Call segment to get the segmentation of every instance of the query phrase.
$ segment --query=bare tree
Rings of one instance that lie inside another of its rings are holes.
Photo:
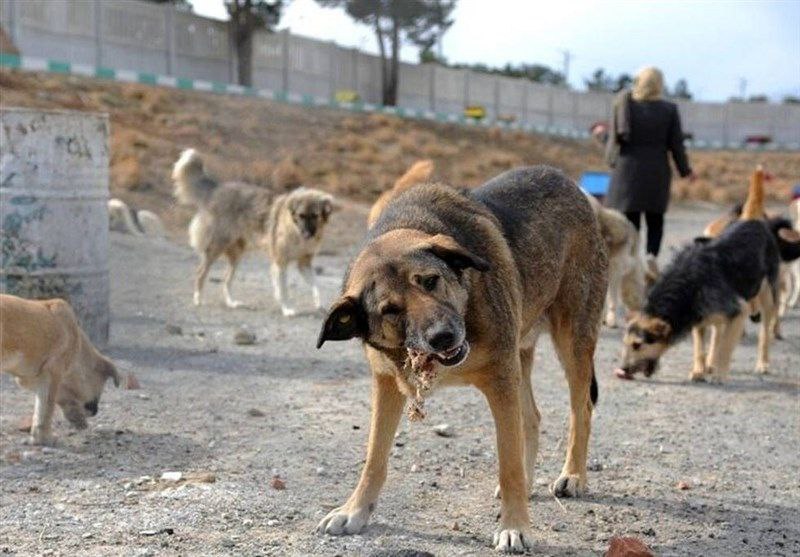
[[[420,47],[424,50],[432,48],[454,21],[449,18],[457,0],[316,0],[321,5],[327,7],[341,7],[355,20],[371,27],[376,35],[381,62],[382,100],[384,105],[396,106],[399,81],[399,57],[401,42],[405,40]]]
[[[237,55],[238,84],[246,86],[252,86],[253,37],[257,29],[272,30],[277,25],[284,7],[284,0],[223,0],[230,17],[230,28]]]

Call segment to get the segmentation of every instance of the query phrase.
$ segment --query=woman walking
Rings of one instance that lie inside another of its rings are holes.
[[[669,203],[671,174],[668,158],[670,152],[680,176],[692,180],[694,176],[688,161],[683,143],[684,139],[677,105],[662,99],[663,91],[663,75],[657,68],[649,67],[640,71],[636,77],[632,91],[622,92],[615,100],[606,153],[607,162],[614,168],[606,204],[610,207],[623,212],[639,231],[643,212],[647,226],[647,239],[646,246],[649,265],[654,265],[659,252],[663,235],[664,214]]]

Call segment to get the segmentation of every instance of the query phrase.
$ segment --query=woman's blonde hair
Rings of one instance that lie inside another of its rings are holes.
[[[635,77],[632,92],[632,98],[637,101],[655,100],[662,97],[664,85],[663,73],[657,67],[652,67],[646,67],[640,70]]]

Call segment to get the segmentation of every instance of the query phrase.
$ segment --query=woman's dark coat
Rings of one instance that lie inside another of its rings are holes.
[[[633,101],[629,93],[621,96],[615,106],[608,141],[617,143],[608,147],[613,167],[611,182],[606,202],[607,206],[623,212],[649,212],[666,213],[670,195],[671,172],[668,159],[669,151],[681,177],[687,177],[691,172],[683,142],[683,136],[677,104],[662,100]]]

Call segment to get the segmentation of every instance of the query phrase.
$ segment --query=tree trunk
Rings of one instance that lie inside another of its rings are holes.
[[[391,63],[389,71],[389,77],[388,82],[384,90],[384,104],[390,106],[396,106],[397,102],[397,96],[399,80],[399,52],[400,48],[399,31],[399,23],[396,16],[392,17],[391,42]]]
[[[247,29],[243,35],[239,37],[237,45],[238,84],[243,86],[252,87],[252,69],[253,47],[253,34],[252,30]]]
[[[381,76],[381,84],[382,104],[386,105],[386,94],[389,76],[388,67],[388,62],[386,52],[386,47],[384,41],[384,33],[380,23],[380,16],[375,17],[375,30],[379,48]]]

